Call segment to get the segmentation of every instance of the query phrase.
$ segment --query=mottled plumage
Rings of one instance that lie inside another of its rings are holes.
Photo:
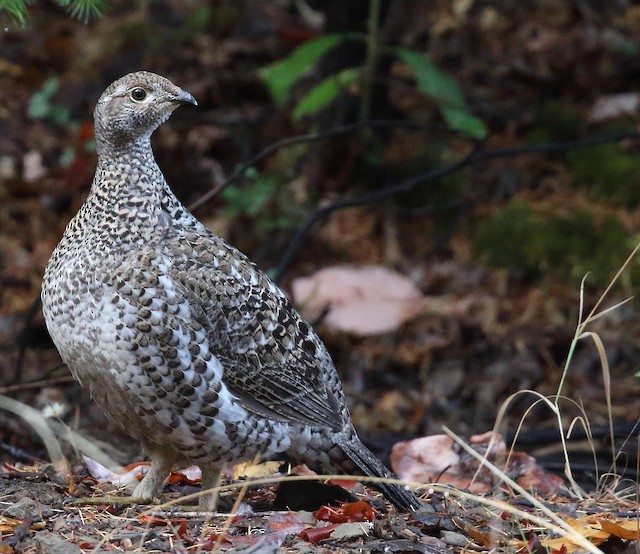
[[[243,254],[207,230],[174,196],[155,161],[150,146],[151,133],[182,103],[197,104],[192,96],[162,77],[145,71],[127,75],[108,87],[98,101],[94,114],[98,157],[97,170],[88,199],[67,228],[46,269],[42,292],[43,309],[49,333],[74,376],[87,387],[101,408],[142,444],[152,461],[152,468],[132,495],[145,501],[157,496],[173,463],[195,463],[203,469],[203,487],[212,487],[225,464],[281,454],[323,472],[349,472],[381,477],[391,474],[358,439],[351,422],[337,373],[327,350],[312,328],[304,322],[281,290]],[[399,508],[417,508],[417,499],[400,486],[381,485],[382,492]]]

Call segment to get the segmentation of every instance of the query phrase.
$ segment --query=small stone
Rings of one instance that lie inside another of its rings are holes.
[[[36,533],[35,540],[37,544],[39,554],[81,554],[82,552],[80,548],[75,544],[67,541],[50,532],[43,531]]]
[[[469,545],[470,542],[468,538],[461,534],[456,532],[450,531],[443,531],[440,533],[440,537],[445,544],[452,546],[465,547]]]
[[[331,538],[335,540],[346,539],[350,539],[362,536],[369,535],[373,527],[373,523],[369,522],[355,522],[353,523],[345,523],[339,524],[331,534]]]
[[[17,519],[23,520],[28,519],[31,521],[37,521],[51,517],[55,513],[52,509],[46,505],[40,504],[34,500],[29,498],[23,498],[6,508],[4,512],[7,516]]]

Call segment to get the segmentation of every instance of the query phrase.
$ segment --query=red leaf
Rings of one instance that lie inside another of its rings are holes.
[[[313,528],[309,528],[304,530],[300,532],[300,536],[309,543],[314,544],[321,540],[329,538],[331,534],[339,524],[333,524],[325,527]]]
[[[188,476],[181,472],[171,472],[167,480],[167,483],[173,485],[193,485],[198,483],[200,481],[195,481],[189,478]]]
[[[174,538],[178,538],[182,539],[185,538],[188,533],[188,529],[186,519],[185,520],[181,520],[178,529],[176,530],[174,534]]]
[[[222,536],[217,533],[211,533],[208,538],[203,544],[199,545],[201,551],[206,552],[210,552],[214,551],[214,548],[218,547],[223,544],[228,544],[230,542],[226,535]]]
[[[358,484],[358,481],[353,480],[341,479],[328,479],[326,483],[340,486],[348,491],[352,491],[354,487]]]
[[[375,519],[375,512],[369,503],[362,501],[345,503],[338,507],[327,506],[323,506],[313,513],[314,517],[320,521],[327,521],[333,523],[347,523],[367,521],[371,521]]]
[[[164,526],[170,522],[166,519],[154,516],[147,514],[141,514],[138,518],[141,524],[152,526]]]
[[[343,509],[348,518],[347,522],[373,521],[375,518],[375,511],[369,503],[362,501],[344,504],[339,508]]]
[[[266,524],[269,530],[273,532],[297,533],[305,527],[304,524],[297,514],[290,512],[285,513],[277,513],[267,518]]]

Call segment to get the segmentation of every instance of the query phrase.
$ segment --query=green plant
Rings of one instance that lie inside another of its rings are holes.
[[[81,20],[86,23],[91,17],[100,17],[108,5],[107,0],[54,0],[57,5],[65,9],[71,16]],[[20,25],[25,25],[28,19],[28,5],[33,4],[33,0],[0,0],[0,15],[3,11],[8,13],[13,20]]]
[[[64,167],[70,167],[77,158],[79,151],[90,152],[95,152],[95,143],[92,130],[88,133],[78,121],[72,120],[69,109],[63,105],[52,103],[51,99],[59,87],[60,83],[58,77],[52,77],[45,81],[41,89],[33,94],[29,100],[27,114],[29,118],[49,121],[53,124],[63,126],[73,131],[77,138],[73,143],[66,146],[60,155],[59,160],[60,165]]]
[[[572,151],[568,152],[567,158],[572,180],[573,186],[585,190],[594,198],[607,200],[619,205],[633,209],[640,205],[640,154],[632,149],[620,144],[602,144],[591,148]]]
[[[242,216],[255,219],[261,228],[267,230],[281,229],[293,226],[297,220],[293,215],[287,214],[287,205],[282,202],[275,201],[282,188],[278,179],[272,176],[262,175],[253,169],[246,173],[247,183],[241,187],[227,187],[223,189],[221,195],[225,202],[225,214],[232,219]]]
[[[68,123],[70,119],[69,109],[65,106],[51,103],[51,99],[60,86],[59,78],[53,77],[46,80],[41,89],[33,94],[29,100],[27,112],[28,116],[33,119],[44,119],[60,125]]]
[[[550,214],[523,201],[513,200],[489,219],[480,223],[474,241],[474,253],[491,266],[508,268],[528,280],[539,280],[542,276],[552,275],[565,280],[581,279],[585,274],[592,272],[598,277],[608,276],[625,260],[630,237],[620,222],[611,215],[600,221],[596,220],[591,213],[585,210],[578,210],[561,215]]]
[[[282,60],[259,71],[277,105],[284,104],[290,97],[294,85],[326,54],[339,45],[348,42],[364,42],[367,50],[364,63],[361,67],[348,68],[327,77],[315,86],[297,102],[293,112],[294,119],[316,113],[334,100],[341,91],[359,82],[361,95],[361,119],[367,119],[374,70],[380,52],[395,56],[413,70],[419,91],[436,102],[443,118],[449,127],[478,139],[485,138],[487,131],[484,122],[469,112],[459,85],[421,53],[405,48],[379,45],[377,35],[379,0],[370,0],[370,14],[367,34],[355,33],[336,33],[322,36],[303,44]]]

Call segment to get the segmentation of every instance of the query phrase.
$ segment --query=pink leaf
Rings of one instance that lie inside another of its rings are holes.
[[[392,270],[379,266],[354,267],[350,266],[335,266],[323,269],[310,277],[296,279],[292,285],[294,302],[301,307],[306,318],[313,320],[328,310],[325,322],[333,328],[361,335],[373,335],[393,331],[403,323],[419,314],[423,309],[423,294],[410,279]]]

